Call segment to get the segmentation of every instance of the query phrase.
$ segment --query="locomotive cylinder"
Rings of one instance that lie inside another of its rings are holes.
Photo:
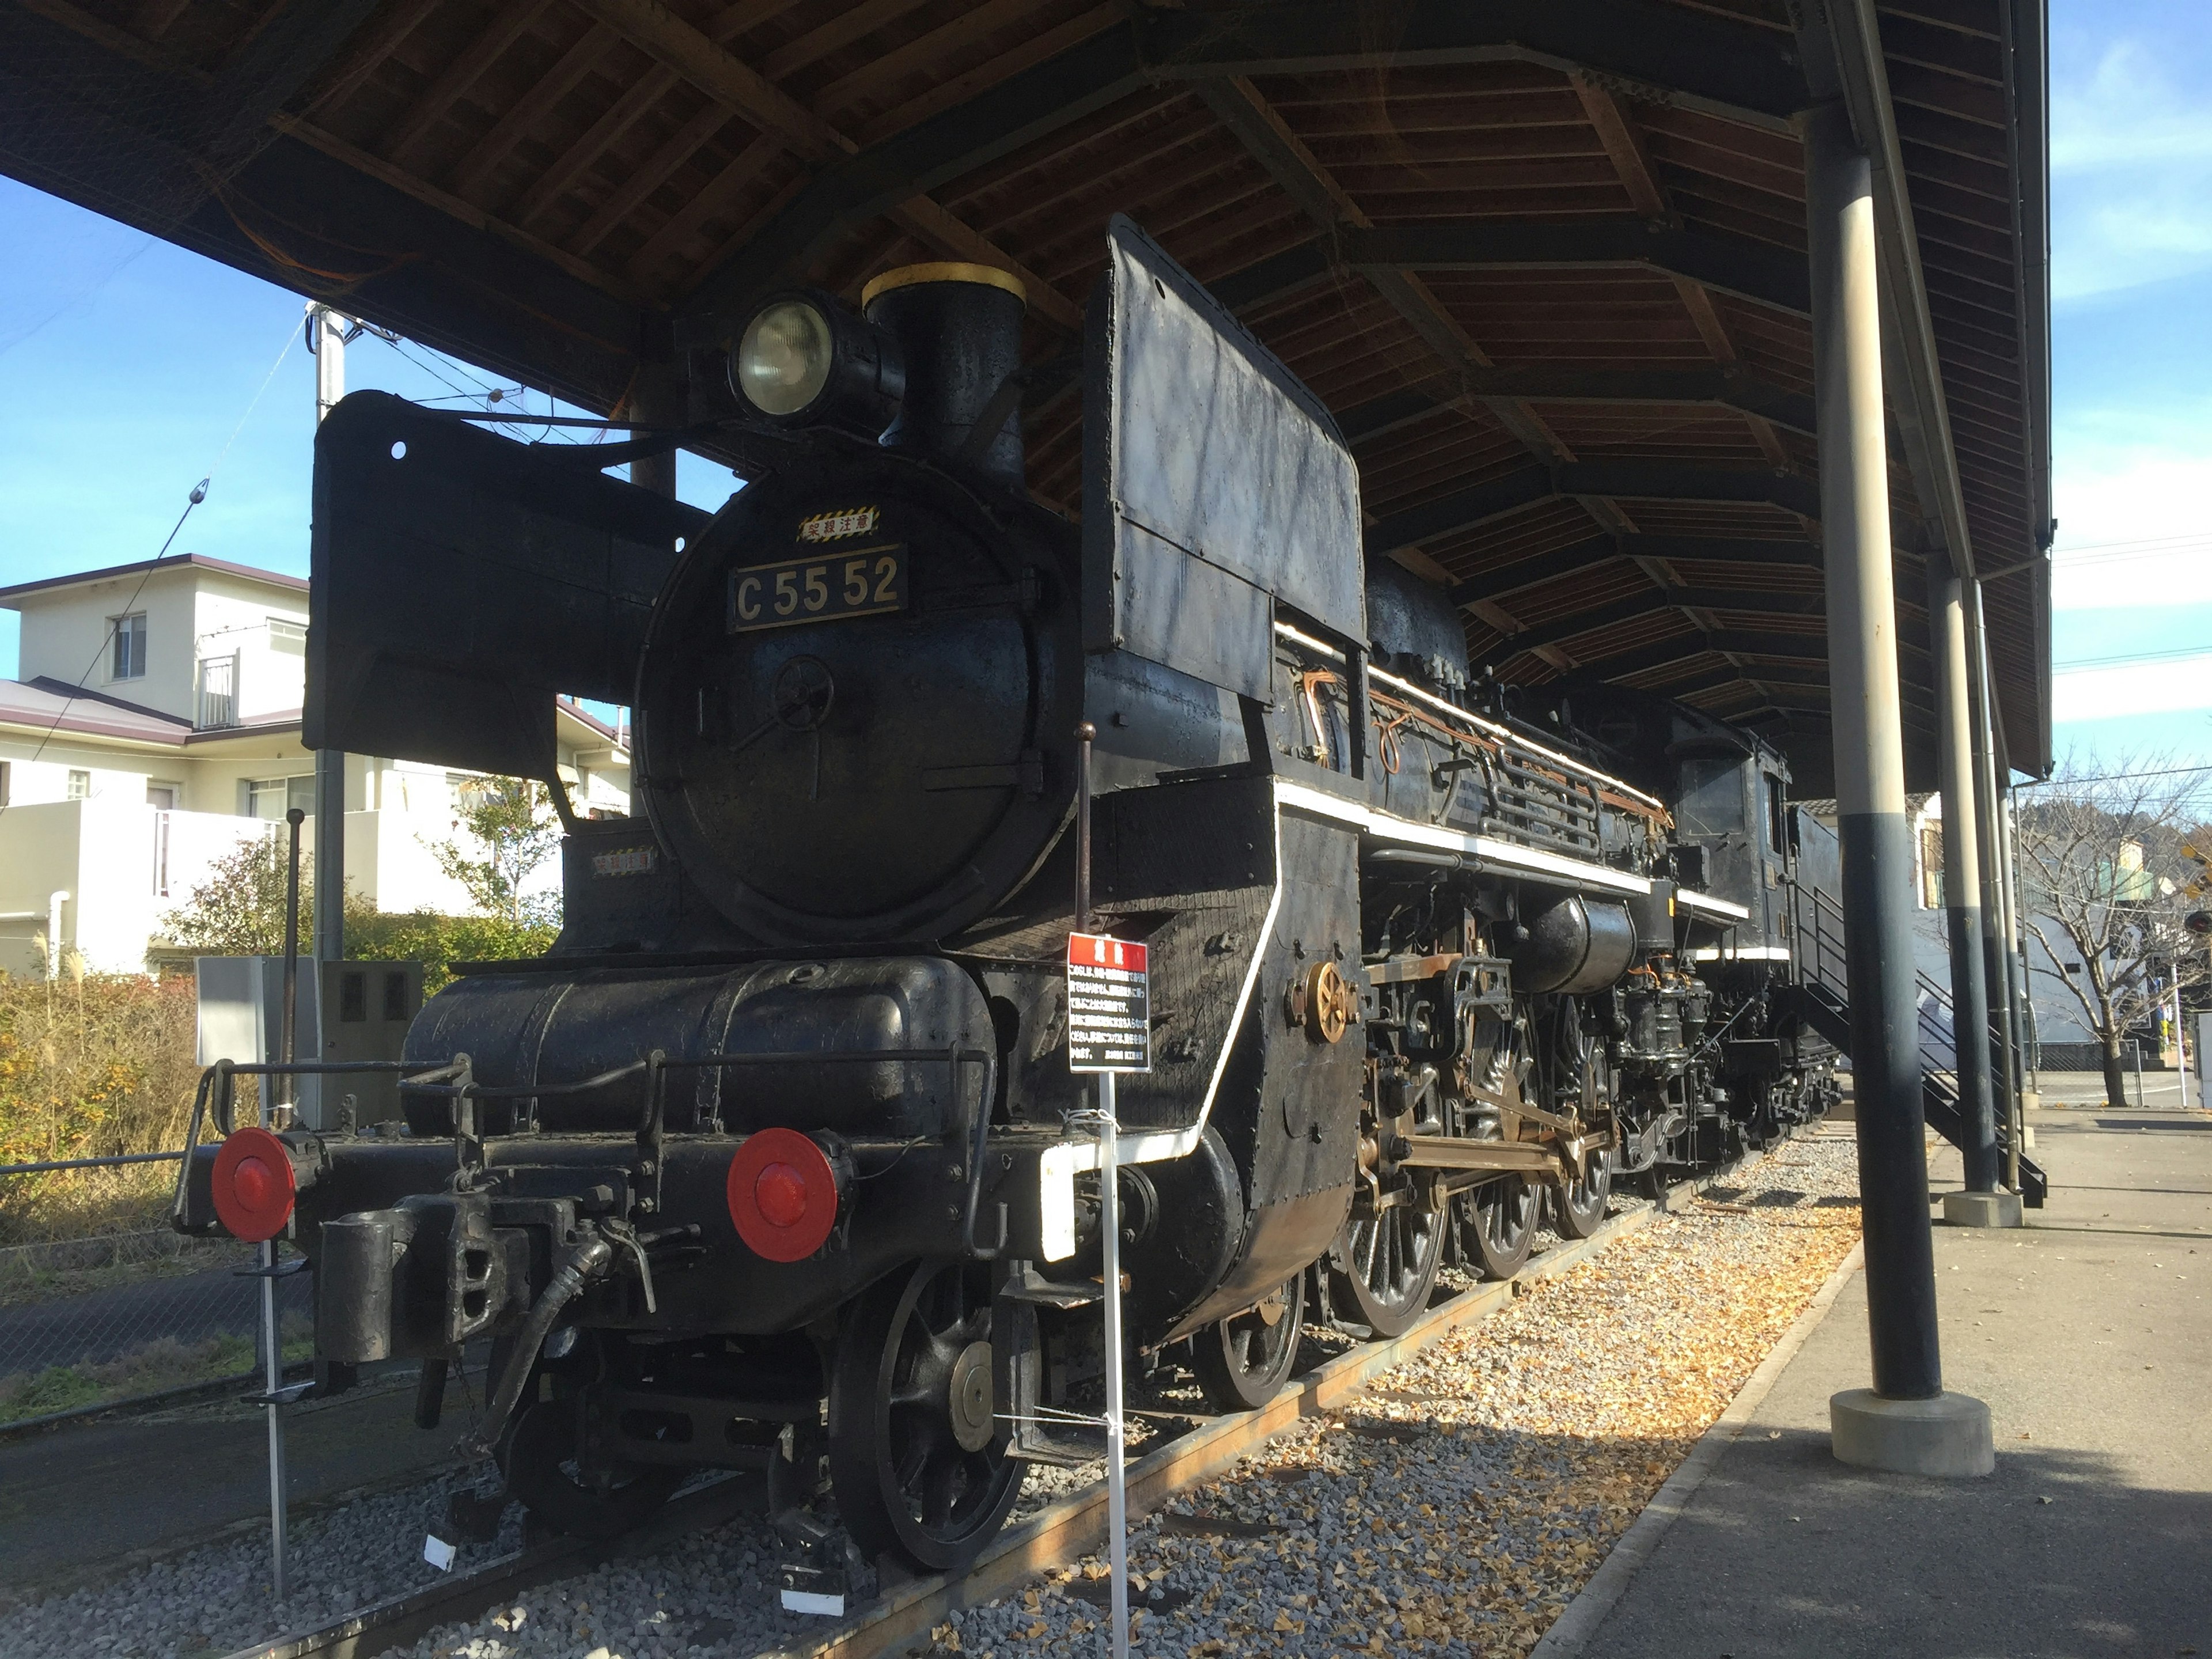
[[[990,267],[960,264],[931,264],[900,268],[875,277],[863,291],[866,319],[896,338],[903,352],[907,380],[900,414],[878,441],[888,448],[950,457],[963,455],[974,428],[1004,383],[1020,368],[1024,292],[1018,279]],[[1000,427],[981,454],[965,457],[985,472],[1018,489],[1025,480],[1019,402],[1002,413]]]
[[[1591,902],[1571,894],[1522,919],[1522,933],[1508,951],[1516,988],[1525,992],[1579,995],[1613,985],[1626,972],[1636,952],[1638,932],[1625,904]]]

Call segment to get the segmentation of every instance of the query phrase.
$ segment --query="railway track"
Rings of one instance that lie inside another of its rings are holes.
[[[1364,1343],[1290,1382],[1267,1407],[1209,1419],[1129,1465],[1127,1479],[1132,1517],[1156,1510],[1178,1493],[1203,1485],[1299,1420],[1332,1409],[1450,1332],[1479,1322],[1510,1303],[1523,1286],[1562,1273],[1641,1227],[1701,1187],[1741,1172],[1765,1154],[1756,1154],[1671,1188],[1662,1202],[1615,1215],[1587,1241],[1561,1241],[1509,1280],[1483,1284],[1439,1304],[1403,1335],[1390,1341]],[[678,1538],[733,1518],[763,1500],[758,1480],[740,1475],[693,1490],[672,1500],[644,1527],[612,1544],[564,1539],[537,1546],[423,1590],[371,1605],[330,1624],[248,1645],[225,1659],[372,1659],[415,1642],[439,1626],[473,1620],[508,1597],[615,1559],[648,1555]],[[924,1640],[952,1612],[998,1600],[1097,1545],[1107,1534],[1107,1497],[1103,1480],[1009,1526],[963,1576],[935,1575],[907,1582],[815,1639],[763,1650],[757,1659],[876,1659]]]

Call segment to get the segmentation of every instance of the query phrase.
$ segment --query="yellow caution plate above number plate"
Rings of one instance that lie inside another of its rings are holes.
[[[728,578],[727,631],[732,634],[842,618],[906,611],[908,597],[908,549],[902,543],[850,549],[732,570]]]

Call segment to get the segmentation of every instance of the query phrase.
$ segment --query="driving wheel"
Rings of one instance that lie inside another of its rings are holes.
[[[1255,1307],[1201,1330],[1193,1337],[1193,1365],[1203,1393],[1217,1411],[1228,1412],[1254,1409],[1270,1402],[1289,1376],[1296,1359],[1304,1321],[1306,1275],[1303,1270]]]
[[[1590,1152],[1585,1158],[1579,1176],[1553,1189],[1553,1206],[1560,1234],[1572,1239],[1585,1239],[1593,1236],[1604,1218],[1611,1186],[1613,1157],[1611,1148]]]
[[[1509,1280],[1528,1259],[1535,1230],[1540,1191],[1523,1176],[1508,1175],[1455,1196],[1459,1223],[1470,1255],[1485,1279]]]
[[[854,1305],[839,1339],[832,1374],[828,1421],[831,1484],[841,1516],[854,1542],[873,1556],[894,1552],[924,1570],[940,1571],[967,1561],[996,1533],[1018,1496],[1024,1466],[1006,1455],[1007,1436],[994,1416],[989,1269],[955,1263],[925,1263],[878,1282]]]
[[[1343,1320],[1363,1326],[1373,1338],[1386,1339],[1403,1334],[1425,1311],[1442,1259],[1445,1230],[1443,1213],[1409,1202],[1381,1209],[1372,1218],[1349,1220],[1332,1249],[1328,1265],[1330,1307]]]

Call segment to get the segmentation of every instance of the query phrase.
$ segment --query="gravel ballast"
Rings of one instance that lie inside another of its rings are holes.
[[[1742,1173],[1520,1296],[1487,1321],[1452,1332],[1345,1407],[1307,1420],[1131,1531],[1139,1650],[1199,1659],[1235,1654],[1413,1650],[1525,1655],[1858,1237],[1854,1149],[1847,1129],[1786,1143]],[[270,1601],[266,1534],[249,1533],[9,1613],[9,1659],[204,1659],[437,1583],[420,1551],[453,1486],[481,1480],[476,1468],[306,1516],[294,1529],[294,1595],[280,1613]],[[763,1518],[748,1517],[523,1594],[468,1625],[442,1627],[404,1652],[416,1659],[734,1659],[828,1633],[831,1622],[781,1612],[774,1570],[781,1546]],[[952,1616],[922,1647],[975,1656],[1088,1656],[1097,1649],[1106,1589],[1103,1552],[995,1604]],[[1030,1512],[1082,1484],[1087,1472],[1036,1470],[1020,1509]],[[481,1566],[520,1546],[519,1512],[510,1510],[499,1540],[463,1549],[456,1571]],[[1187,1391],[1167,1385],[1132,1396],[1171,1412]],[[1312,1332],[1309,1363],[1343,1346],[1340,1337]]]

